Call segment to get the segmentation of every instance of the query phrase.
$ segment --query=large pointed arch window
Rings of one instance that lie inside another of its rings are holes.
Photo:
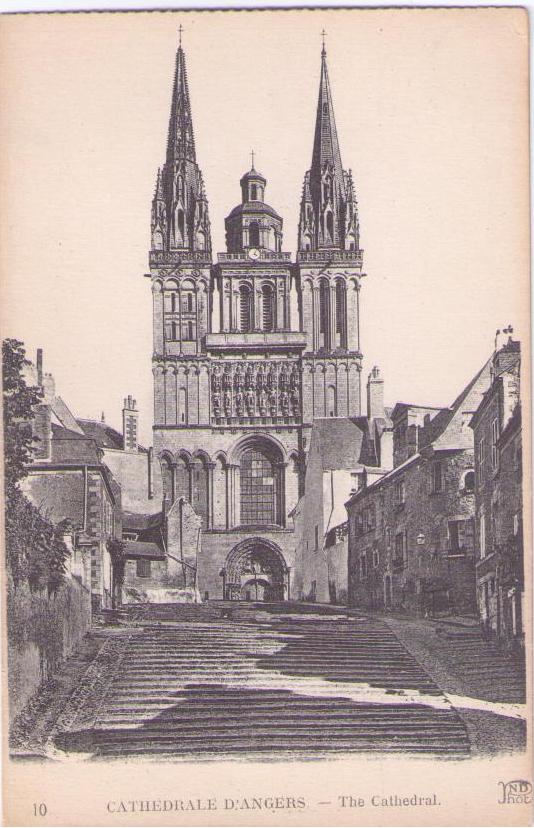
[[[264,285],[262,288],[262,326],[264,331],[272,331],[274,328],[274,299],[273,290],[270,285]]]
[[[335,292],[336,302],[336,346],[340,348],[347,348],[347,314],[346,291],[346,282],[342,279],[337,279]]]
[[[239,292],[240,296],[240,307],[239,311],[240,315],[240,330],[244,332],[250,331],[252,327],[252,291],[248,285],[242,285]]]
[[[241,457],[240,468],[241,512],[241,524],[254,525],[273,524],[277,523],[277,471],[273,462],[266,452],[259,447],[254,447],[244,451]]]

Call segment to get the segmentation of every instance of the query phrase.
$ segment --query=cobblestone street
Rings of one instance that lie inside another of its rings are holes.
[[[148,758],[207,759],[215,757],[314,758],[350,753],[410,753],[455,758],[521,747],[524,736],[521,680],[493,653],[491,666],[471,629],[460,642],[435,633],[430,624],[376,618],[347,612],[342,608],[286,604],[268,605],[210,603],[202,606],[158,605],[131,608],[90,634],[79,656],[66,662],[62,671],[15,724],[12,742],[13,755],[22,758],[40,755],[59,760],[72,753],[79,758],[114,758],[145,754]],[[469,691],[468,681],[451,662],[451,652],[467,647],[473,675],[473,645],[482,670],[492,671],[492,684],[501,670],[507,671],[507,680],[490,698],[481,686],[475,699]]]

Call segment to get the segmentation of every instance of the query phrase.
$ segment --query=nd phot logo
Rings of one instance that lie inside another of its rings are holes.
[[[501,787],[501,797],[498,801],[498,804],[529,804],[532,800],[532,784],[525,780],[512,780],[514,781],[504,782],[501,781],[498,783]]]

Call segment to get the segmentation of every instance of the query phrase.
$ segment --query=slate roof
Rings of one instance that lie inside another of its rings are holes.
[[[52,423],[51,458],[51,463],[70,463],[79,465],[81,463],[97,464],[101,462],[101,454],[95,441],[54,423]]]
[[[379,466],[374,438],[375,429],[379,437],[385,429],[391,427],[390,409],[385,409],[385,418],[375,418],[370,421],[364,416],[347,418],[343,417],[321,418],[314,420],[312,432],[312,441],[314,452],[318,453],[321,459],[324,470],[353,468],[360,465],[371,466]]]
[[[138,541],[152,542],[159,545],[162,541],[161,536],[161,532],[163,525],[163,515],[161,511],[155,514],[132,513],[134,512],[124,511],[122,517],[122,523],[123,531],[133,531],[138,533]]]
[[[105,423],[97,421],[82,419],[78,419],[77,422],[87,436],[95,440],[100,447],[105,448],[123,449],[123,439],[121,434]]]
[[[77,421],[85,434],[95,440],[101,448],[106,448],[123,450],[123,437],[121,433],[104,422],[85,419],[78,419]],[[142,452],[147,452],[143,446],[139,445],[138,450]]]
[[[124,551],[127,558],[132,559],[137,559],[141,558],[155,560],[166,560],[165,552],[156,543],[150,542],[130,541],[126,541]]]

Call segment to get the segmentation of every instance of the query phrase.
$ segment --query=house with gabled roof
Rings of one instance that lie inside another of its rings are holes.
[[[398,403],[391,414],[393,429],[393,469],[372,481],[367,481],[347,500],[348,528],[348,599],[351,606],[380,610],[402,610],[415,614],[474,613],[476,608],[474,530],[475,492],[473,437],[469,424],[490,382],[490,359],[449,407],[438,408]]]

